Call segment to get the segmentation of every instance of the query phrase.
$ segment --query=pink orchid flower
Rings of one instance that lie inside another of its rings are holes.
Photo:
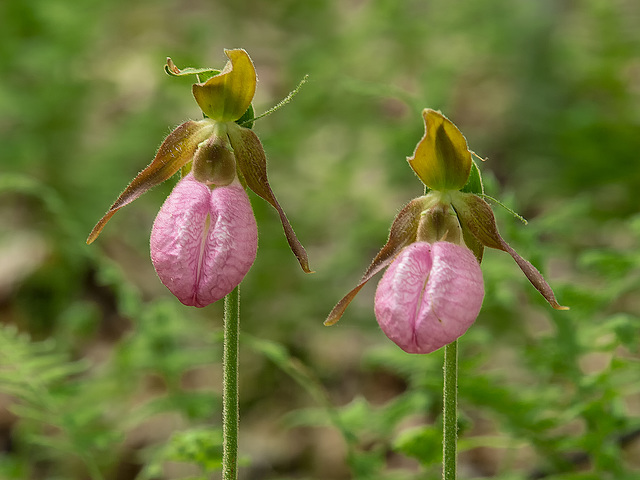
[[[163,205],[155,220],[150,239],[151,258],[157,273],[164,285],[185,305],[202,307],[218,301],[232,291],[242,280],[254,262],[257,250],[257,226],[247,194],[237,179],[233,184],[212,189],[196,180],[190,173],[178,183]]]
[[[479,264],[471,251],[465,247],[447,242],[438,242],[431,244],[424,242],[416,242],[404,248],[387,269],[377,287],[375,298],[375,314],[382,331],[407,353],[430,353],[455,340],[466,332],[474,322],[480,310],[484,295],[483,279]]]
[[[189,120],[179,126],[164,140],[151,164],[137,175],[93,229],[87,240],[88,244],[93,242],[114,214],[154,186],[165,181],[180,170],[183,176],[163,205],[155,221],[150,240],[151,257],[159,278],[181,302],[189,306],[203,307],[220,299],[233,290],[242,280],[255,260],[257,247],[257,227],[245,188],[249,188],[277,210],[289,245],[305,272],[310,272],[306,251],[297,238],[267,179],[266,157],[259,138],[248,126],[253,122],[252,100],[255,93],[257,79],[254,65],[245,50],[224,50],[229,60],[221,71],[210,69],[178,69],[169,58],[165,70],[172,75],[207,75],[207,81],[193,85],[191,92],[206,118],[198,121]]]
[[[424,109],[425,134],[418,144],[412,157],[407,159],[411,167],[426,187],[425,195],[414,199],[401,210],[392,224],[387,242],[374,259],[357,286],[338,302],[325,321],[325,325],[333,325],[339,320],[354,297],[373,276],[388,267],[376,291],[375,312],[378,323],[386,335],[408,353],[430,353],[455,340],[465,333],[478,316],[485,295],[480,265],[485,247],[495,248],[509,253],[536,289],[540,292],[554,309],[567,309],[558,303],[551,288],[534,266],[515,252],[500,236],[491,207],[482,199],[483,189],[480,174],[468,148],[466,140],[454,124],[440,113],[430,109]]]

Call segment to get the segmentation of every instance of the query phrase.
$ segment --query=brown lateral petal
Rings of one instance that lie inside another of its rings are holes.
[[[465,244],[474,254],[479,264],[481,264],[483,258],[484,250],[484,246],[469,230],[466,226],[461,224],[463,239]]]
[[[252,130],[232,124],[227,128],[236,159],[237,165],[247,185],[252,191],[272,205],[277,211],[280,217],[287,240],[292,251],[297,258],[304,272],[312,273],[309,266],[307,254],[305,249],[297,238],[293,229],[287,218],[285,213],[279,204],[268,182],[266,166],[266,156],[260,140]]]
[[[139,173],[121,194],[108,211],[93,228],[86,242],[88,244],[92,243],[98,236],[106,224],[115,213],[119,209],[135,200],[151,188],[163,182],[172,176],[184,165],[191,160],[199,144],[212,132],[213,126],[211,122],[207,120],[201,121],[188,121],[182,124],[169,134],[160,147],[152,163]]]
[[[479,242],[488,247],[501,250],[509,253],[532,284],[543,296],[554,309],[567,311],[568,307],[559,305],[552,289],[537,269],[529,262],[523,258],[500,236],[491,207],[481,198],[476,195],[468,193],[460,193],[454,197],[452,203],[462,224]]]
[[[404,247],[416,241],[417,232],[420,219],[420,215],[426,208],[425,201],[425,197],[420,197],[413,200],[402,209],[395,219],[391,227],[389,237],[387,242],[376,256],[368,268],[357,286],[344,296],[335,306],[325,321],[323,325],[331,326],[338,322],[349,304],[366,283],[376,274],[388,266]]]

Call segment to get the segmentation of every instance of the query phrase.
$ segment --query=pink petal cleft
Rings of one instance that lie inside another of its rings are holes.
[[[430,353],[452,342],[465,333],[474,322],[480,310],[484,295],[484,287],[481,269],[473,253],[467,248],[448,242],[438,242],[431,244],[424,242],[416,242],[404,248],[387,269],[377,288],[375,300],[375,312],[379,325],[387,336],[408,353]]]
[[[229,185],[212,189],[195,180],[190,173],[178,183],[163,205],[154,222],[150,240],[151,258],[157,273],[164,285],[185,305],[203,307],[219,300],[232,291],[242,280],[255,260],[257,249],[257,226],[247,194],[237,180]]]

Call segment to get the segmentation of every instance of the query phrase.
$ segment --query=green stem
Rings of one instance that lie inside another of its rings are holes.
[[[456,480],[457,476],[457,436],[458,432],[457,419],[457,383],[458,367],[457,340],[445,346],[444,367],[443,418],[443,480]]]
[[[237,480],[237,475],[239,413],[238,400],[238,371],[239,367],[238,356],[239,334],[239,285],[225,297],[224,308],[223,377],[223,480]]]

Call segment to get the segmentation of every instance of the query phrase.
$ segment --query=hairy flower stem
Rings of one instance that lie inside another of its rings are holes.
[[[458,433],[457,418],[457,385],[458,365],[457,340],[445,346],[444,363],[443,422],[443,480],[456,480],[457,476],[457,437]]]
[[[223,480],[237,480],[237,475],[239,413],[238,402],[238,373],[239,365],[238,356],[239,334],[239,285],[225,297],[224,306],[224,334],[223,357]]]

